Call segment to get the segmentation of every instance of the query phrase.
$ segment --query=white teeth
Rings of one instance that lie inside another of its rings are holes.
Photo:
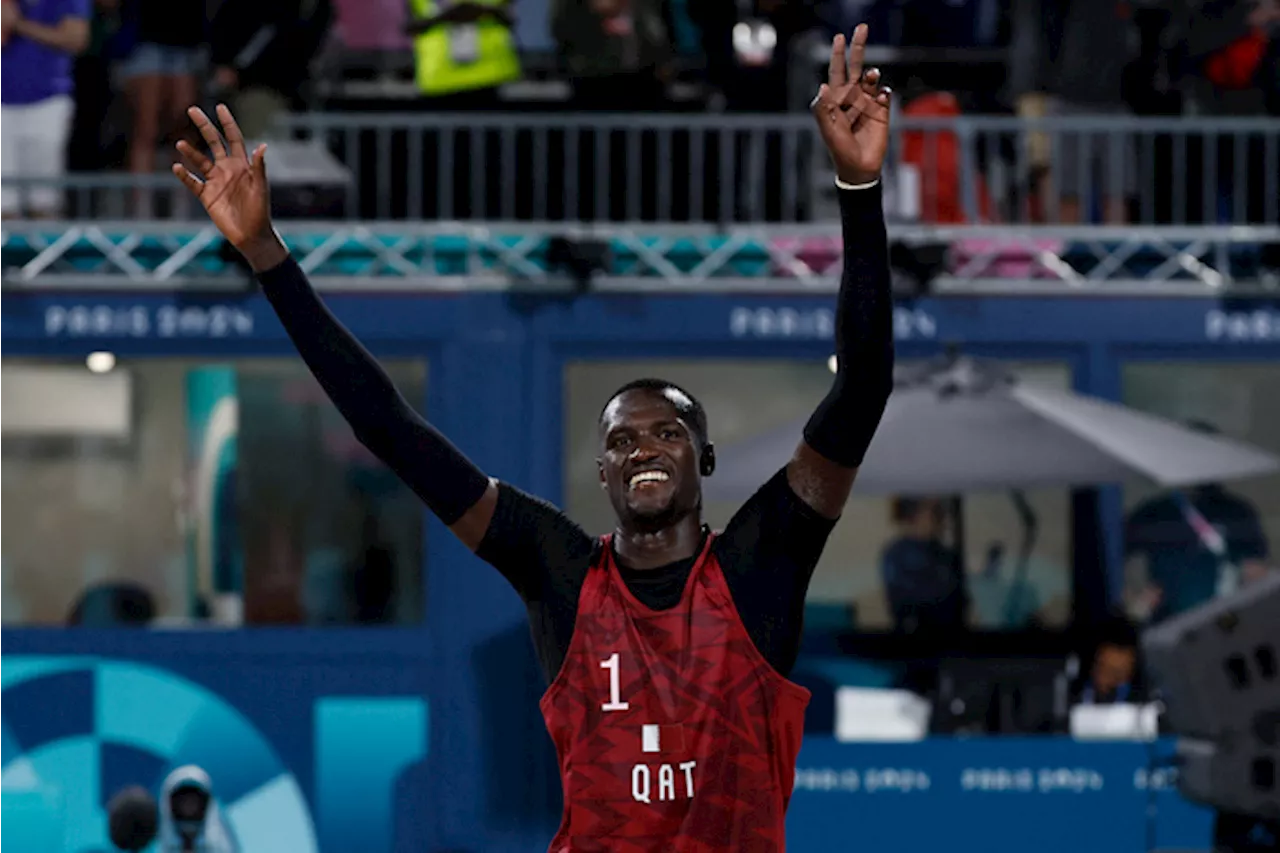
[[[629,480],[629,486],[633,488],[639,484],[645,482],[665,482],[669,480],[669,476],[666,472],[658,471],[645,471],[636,474]]]

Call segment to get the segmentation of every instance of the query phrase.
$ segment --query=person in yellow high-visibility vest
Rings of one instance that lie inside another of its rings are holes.
[[[420,92],[427,97],[438,98],[481,90],[495,90],[502,84],[519,78],[521,71],[513,33],[513,23],[508,0],[465,0],[459,3],[448,0],[408,0],[411,17],[406,32],[414,37],[416,82]]]

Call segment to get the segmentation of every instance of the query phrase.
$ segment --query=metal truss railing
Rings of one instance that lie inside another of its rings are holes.
[[[582,284],[586,272],[594,290],[655,291],[831,290],[838,284],[842,250],[837,226],[747,226],[721,229],[693,226],[636,226],[505,223],[390,223],[296,222],[279,229],[300,263],[320,288],[441,291],[556,289]],[[926,279],[936,292],[1097,292],[1196,293],[1277,286],[1268,253],[1280,244],[1280,227],[1153,227],[1147,228],[986,226],[946,228],[903,226],[889,229],[896,270],[907,277]],[[4,284],[10,288],[207,289],[244,287],[248,272],[213,226],[158,222],[49,223],[6,223],[0,245]]]

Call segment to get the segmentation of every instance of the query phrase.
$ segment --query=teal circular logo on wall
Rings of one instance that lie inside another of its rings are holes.
[[[0,717],[4,847],[14,850],[90,853],[112,849],[107,834],[106,802],[123,786],[139,783],[157,795],[162,779],[174,768],[192,763],[209,772],[224,819],[243,853],[287,851],[294,853],[316,853],[318,847],[311,813],[301,788],[266,739],[246,717],[208,689],[161,669],[129,662],[83,657],[5,656],[0,677],[3,693]]]

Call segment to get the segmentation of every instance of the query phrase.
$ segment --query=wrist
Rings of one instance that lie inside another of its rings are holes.
[[[268,235],[250,240],[236,247],[249,264],[255,274],[260,274],[281,264],[289,256],[289,250],[277,233],[272,229]]]
[[[870,184],[880,180],[881,174],[879,170],[871,172],[867,172],[851,169],[836,169],[836,175],[837,179],[846,184],[855,185],[861,185]]]

